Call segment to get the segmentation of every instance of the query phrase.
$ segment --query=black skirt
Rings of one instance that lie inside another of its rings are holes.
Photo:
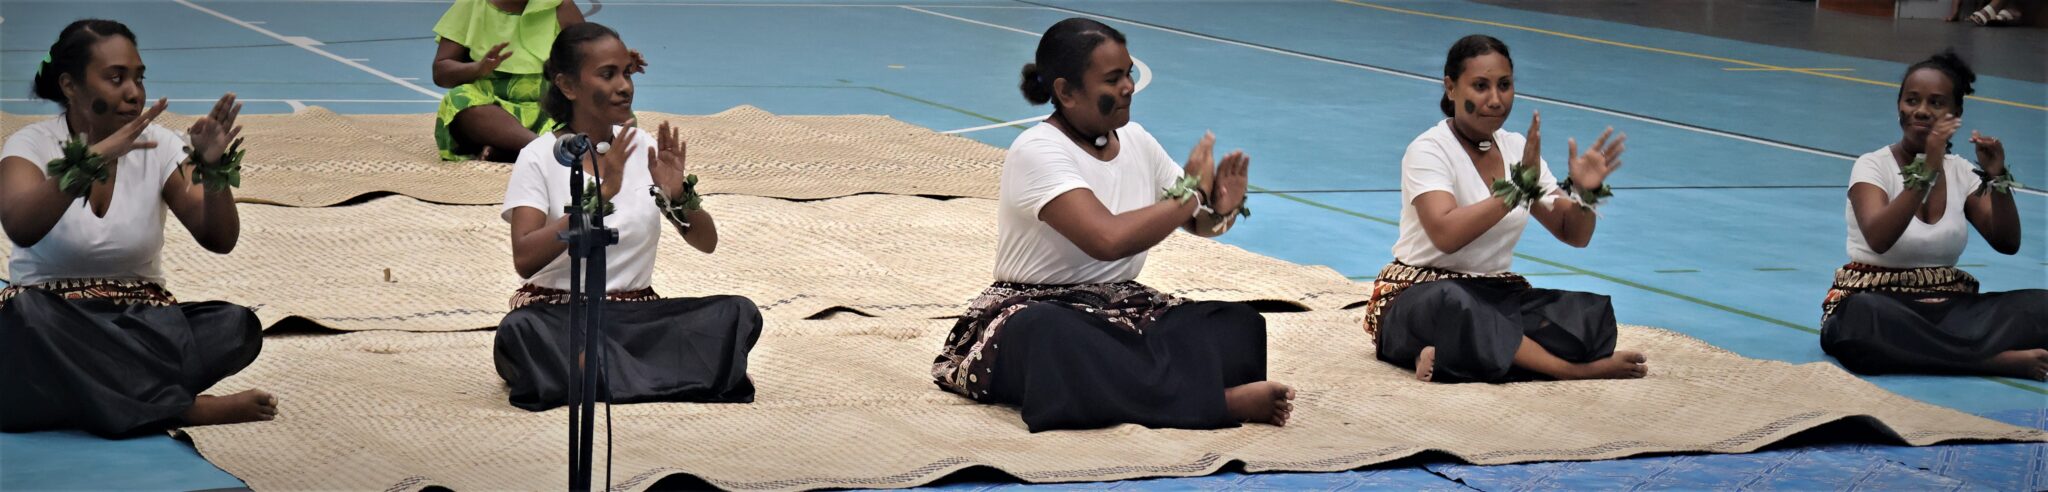
[[[1244,303],[1194,302],[1170,308],[1140,334],[1061,303],[1037,303],[1009,316],[998,340],[1003,352],[990,368],[994,377],[988,401],[1019,406],[1028,430],[1088,429],[1128,423],[1157,428],[1212,429],[1239,426],[1227,411],[1223,395],[1226,388],[1266,380],[1266,326],[1264,317]]]
[[[74,428],[110,438],[175,427],[200,393],[252,363],[262,349],[261,323],[250,309],[225,302],[180,303],[168,306],[120,304],[104,300],[70,300],[44,290],[26,289],[0,305],[0,391],[9,396],[0,400],[0,430],[15,432]]]
[[[753,401],[755,388],[746,373],[746,356],[760,338],[763,318],[753,302],[741,296],[700,297],[605,303],[602,370],[610,391],[601,391],[600,401],[619,403],[656,402],[705,402],[744,403]],[[570,353],[569,326],[570,305],[540,304],[511,311],[498,326],[494,348],[496,369],[510,389],[510,404],[533,412],[567,404]]]
[[[1916,294],[1870,291],[1848,295],[1822,325],[1821,344],[1825,352],[1837,358],[1845,368],[1859,373],[1872,374],[1917,372],[1926,373],[1974,372],[1971,366],[2007,350],[2048,349],[2048,290],[2029,289],[1978,294],[1936,293]]]
[[[1408,288],[1390,303],[1380,329],[1376,355],[1379,359],[1411,370],[1423,348],[1435,347],[1433,382],[1504,382],[1537,379],[1542,375],[1513,366],[1514,355],[1525,336],[1555,356],[1571,363],[1585,363],[1613,356],[1618,330],[1609,298],[1600,294],[1535,288],[1513,289],[1476,279],[1452,279],[1420,283]]]

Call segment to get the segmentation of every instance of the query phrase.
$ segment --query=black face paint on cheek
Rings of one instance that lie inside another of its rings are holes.
[[[104,115],[110,111],[110,108],[107,102],[103,99],[95,98],[91,105],[92,112],[96,115]]]
[[[1112,96],[1105,95],[1099,97],[1097,103],[1097,109],[1102,116],[1108,116],[1112,114],[1115,109],[1116,101]]]
[[[1466,100],[1464,103],[1464,109],[1467,114],[1476,114],[1476,104],[1470,100]]]

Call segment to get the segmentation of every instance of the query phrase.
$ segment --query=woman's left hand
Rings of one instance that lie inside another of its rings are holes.
[[[2007,171],[2004,162],[2005,152],[1999,139],[1982,135],[1973,129],[1970,140],[1974,145],[1978,163],[1986,174],[1994,176],[2004,175]]]
[[[1215,177],[1209,199],[1212,211],[1225,217],[1235,213],[1245,202],[1248,185],[1248,173],[1249,157],[1243,151],[1233,151],[1225,156],[1215,169]]]
[[[685,187],[685,182],[687,175],[687,143],[680,135],[680,129],[671,127],[668,122],[663,122],[657,130],[657,145],[649,151],[648,164],[651,178],[665,196],[672,200],[680,197]]]
[[[1610,126],[1603,133],[1584,154],[1580,153],[1575,139],[1568,139],[1570,178],[1579,190],[1595,190],[1604,184],[1606,177],[1621,166],[1620,156],[1625,149],[1623,143],[1626,139],[1626,134],[1616,134]],[[1609,136],[1615,137],[1609,142]]]
[[[236,124],[242,105],[236,101],[236,95],[228,92],[220,99],[208,114],[197,119],[187,130],[187,136],[192,148],[191,158],[197,163],[216,164],[221,162],[228,147],[244,129]]]

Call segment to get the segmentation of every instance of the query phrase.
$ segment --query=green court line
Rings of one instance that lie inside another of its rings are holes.
[[[994,123],[1002,123],[1007,120],[1000,119],[965,109],[925,99],[880,87],[872,86],[865,86],[867,89],[939,108],[985,120]],[[1028,129],[1028,127],[1018,124],[1007,125],[1019,129]]]
[[[1346,278],[1350,280],[1375,280],[1377,275],[1358,275],[1356,276],[1347,276]]]
[[[1796,271],[1796,268],[1778,267],[1761,267],[1753,269],[1756,271],[1770,272],[1783,271]]]
[[[1701,270],[1693,269],[1661,269],[1659,270],[1654,270],[1654,272],[1659,273],[1697,273]]]
[[[1527,254],[1515,253],[1515,257],[1634,288],[1686,301],[1772,324],[1816,335],[1821,332],[1817,329],[1692,296]],[[1253,185],[1247,186],[1268,195],[1282,198],[1323,209],[1383,224],[1398,226],[1399,222],[1307,199],[1269,190]],[[2037,387],[2000,377],[1986,376],[1976,376],[1983,379],[2031,392],[2048,395],[2048,388]]]
[[[1255,185],[1247,185],[1252,190],[1266,195],[1278,197],[1319,208],[1355,217],[1398,227],[1400,222],[1357,212],[1289,194],[1268,189]]]
[[[224,84],[301,86],[310,85],[333,86],[389,86],[390,82],[379,80],[372,82],[324,81],[315,82],[299,81],[230,80],[160,80],[156,78],[151,78],[146,81],[149,86],[178,85],[219,85]],[[29,83],[32,79],[0,78],[0,82],[15,83]],[[317,99],[321,97],[309,97]]]

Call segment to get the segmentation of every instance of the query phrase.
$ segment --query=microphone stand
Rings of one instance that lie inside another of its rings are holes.
[[[598,399],[599,376],[603,369],[601,343],[603,311],[606,295],[606,247],[618,243],[618,230],[604,227],[603,214],[583,209],[585,173],[581,163],[591,146],[588,136],[570,135],[557,148],[556,159],[570,163],[570,203],[564,210],[569,222],[568,228],[557,237],[568,244],[567,252],[570,258],[570,307],[569,332],[571,360],[568,383],[569,395],[569,491],[589,491],[591,486],[593,438],[595,419],[595,403]],[[609,391],[607,387],[603,398],[609,406]]]

